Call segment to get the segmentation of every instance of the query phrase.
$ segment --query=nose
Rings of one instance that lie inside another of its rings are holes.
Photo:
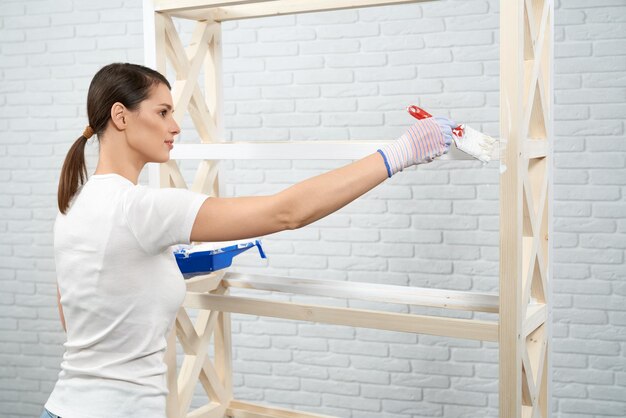
[[[171,132],[175,135],[178,135],[180,132],[180,127],[175,120],[172,120],[173,125],[171,126],[170,131]]]

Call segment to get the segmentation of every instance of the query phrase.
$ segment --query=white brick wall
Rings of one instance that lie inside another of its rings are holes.
[[[226,124],[230,139],[323,139],[396,137],[409,121],[400,109],[417,98],[431,111],[469,122],[494,135],[498,133],[498,0],[451,0],[442,2],[243,21],[224,25]],[[85,98],[90,79],[99,67],[114,61],[143,62],[141,1],[0,0],[0,417],[37,417],[56,379],[64,340],[56,310],[51,228],[56,211],[56,180],[66,151],[86,124]],[[554,417],[626,416],[626,269],[623,258],[626,247],[626,141],[623,134],[626,111],[626,4],[625,0],[557,1],[555,40],[555,134],[554,393]],[[347,417],[497,417],[497,345],[469,341],[233,315],[236,397]],[[496,163],[484,168],[473,162],[448,162],[406,171],[336,214],[302,230],[282,233],[266,239],[268,263],[248,254],[235,263],[240,271],[469,290],[495,290],[498,270],[498,176]],[[340,162],[225,162],[225,191],[235,195],[272,193],[299,180],[338,166]],[[372,303],[338,300],[326,302],[339,306],[376,307]],[[180,140],[193,141],[192,125],[187,117]],[[399,307],[404,312],[424,312],[428,309]],[[92,167],[97,151],[92,146],[88,153]],[[295,297],[308,302],[317,298]]]

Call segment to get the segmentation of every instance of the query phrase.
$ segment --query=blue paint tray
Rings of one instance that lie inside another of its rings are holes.
[[[195,245],[178,245],[173,252],[179,268],[185,280],[198,275],[207,274],[231,266],[234,257],[251,248],[257,247],[261,258],[267,258],[261,246],[261,243],[259,239],[251,241],[228,242],[222,243],[210,243]]]

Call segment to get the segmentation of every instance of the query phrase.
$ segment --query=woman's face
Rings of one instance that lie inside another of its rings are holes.
[[[127,135],[129,146],[138,153],[139,157],[148,162],[156,162],[160,163],[168,161],[170,152],[173,147],[174,137],[180,132],[180,128],[173,117],[173,101],[170,91],[165,84],[159,83],[151,88],[151,92],[147,99],[141,102],[138,110],[129,114],[132,122],[127,125]]]

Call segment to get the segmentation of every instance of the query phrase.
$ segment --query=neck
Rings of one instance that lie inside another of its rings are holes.
[[[140,173],[146,162],[137,157],[133,151],[126,146],[126,141],[122,140],[117,140],[103,136],[100,140],[100,146],[98,163],[94,174],[109,174],[113,173],[118,174],[126,178],[137,185]]]

